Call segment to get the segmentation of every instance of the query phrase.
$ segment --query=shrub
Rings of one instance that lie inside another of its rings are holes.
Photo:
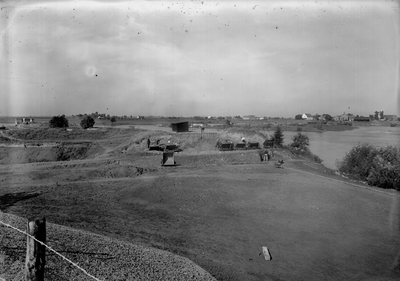
[[[309,139],[307,135],[301,134],[301,132],[300,132],[295,136],[293,137],[293,141],[291,145],[287,146],[284,146],[284,148],[290,151],[295,155],[305,158],[317,163],[321,163],[322,159],[318,156],[314,154],[310,151],[308,147],[309,145]]]
[[[90,116],[89,116],[85,117],[85,118],[81,120],[80,124],[83,129],[91,128],[93,127],[95,123],[94,119]]]
[[[337,163],[338,168],[340,172],[354,176],[359,179],[367,181],[368,184],[384,188],[393,188],[400,191],[400,150],[397,146],[375,147],[369,144],[363,143],[365,144],[360,144],[352,148],[341,161]]]
[[[363,144],[359,144],[351,149],[345,156],[342,161],[338,162],[337,165],[340,172],[348,174],[354,176],[359,179],[364,180],[368,177],[370,169],[372,165],[372,161],[377,154],[375,147],[370,144],[364,143]]]
[[[293,142],[291,145],[291,146],[300,150],[304,150],[308,149],[309,143],[309,139],[307,135],[303,135],[303,134],[299,132],[296,136],[293,137]]]
[[[394,146],[388,146],[383,148],[377,148],[378,153],[373,160],[371,166],[367,179],[368,184],[378,186],[384,188],[393,188],[400,191],[400,151],[398,147]]]
[[[53,128],[64,128],[69,126],[68,121],[65,116],[65,115],[53,116],[49,122],[50,127]]]

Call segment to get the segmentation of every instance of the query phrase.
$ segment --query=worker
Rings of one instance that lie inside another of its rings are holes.
[[[147,140],[147,145],[149,149],[150,147],[151,142],[149,138]]]

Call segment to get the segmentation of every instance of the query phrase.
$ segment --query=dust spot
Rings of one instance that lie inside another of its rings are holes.
[[[86,66],[86,68],[85,72],[88,77],[90,77],[97,76],[96,71],[97,69],[93,66]]]

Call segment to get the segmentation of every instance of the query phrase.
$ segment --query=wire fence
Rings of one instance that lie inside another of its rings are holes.
[[[18,228],[11,225],[0,220],[0,225],[10,228],[28,237],[29,237],[45,247],[52,252],[66,261],[81,271],[86,275],[94,280],[98,281],[102,280],[94,276],[87,272],[84,268],[80,267],[77,263],[74,262],[69,259],[41,241],[38,240],[34,237],[26,232],[19,229]],[[6,279],[4,279],[0,277],[0,281],[2,281]],[[19,280],[23,280],[23,278]]]

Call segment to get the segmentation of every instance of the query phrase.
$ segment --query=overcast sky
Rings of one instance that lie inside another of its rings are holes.
[[[399,2],[393,1],[178,1],[1,1],[0,39],[0,116],[41,116],[98,112],[114,115],[217,116],[246,115],[291,117],[299,113],[328,113],[334,115],[346,112],[363,115],[371,114],[377,110],[384,110],[386,114],[399,114],[399,93],[400,47],[399,40]]]

